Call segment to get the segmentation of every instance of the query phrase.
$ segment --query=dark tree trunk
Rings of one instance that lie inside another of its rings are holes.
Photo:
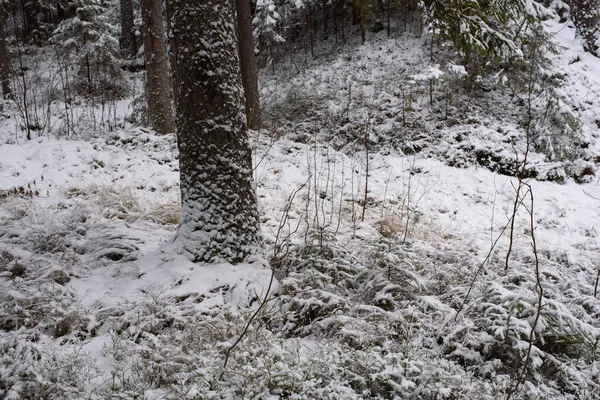
[[[341,34],[342,40],[345,44],[345,32],[346,12],[346,4],[343,0],[338,2],[340,6],[340,10],[341,28]]]
[[[324,0],[322,1],[323,19],[323,35],[324,39],[327,39],[328,21],[328,8],[329,10],[328,4],[328,0]]]
[[[354,0],[353,3],[352,15],[353,15],[353,24],[359,24],[361,34],[361,38],[363,45],[366,40],[366,33],[367,13],[369,9],[369,0]]]
[[[177,121],[179,143],[182,205],[180,226],[174,242],[196,262],[212,262],[224,260],[234,263],[240,262],[258,251],[260,240],[256,195],[253,187],[251,151],[249,146],[244,113],[244,98],[240,73],[234,18],[233,2],[229,0],[173,0],[173,24],[174,70],[178,82]]]
[[[391,1],[393,0],[386,0],[386,24],[387,34],[388,38],[391,37]]]
[[[134,19],[133,0],[120,0],[121,20],[121,47],[124,53],[125,54],[130,57],[136,57],[138,48],[135,32]]]
[[[252,28],[252,20],[250,0],[236,0],[237,18],[238,45],[239,53],[241,74],[245,97],[246,114],[248,126],[252,129],[260,129],[262,125],[258,79],[259,74],[254,52],[254,46]]]
[[[175,132],[172,103],[173,97],[172,84],[170,76],[170,71],[169,62],[167,58],[163,25],[162,20],[162,13],[161,0],[141,0],[143,24],[145,28],[144,51],[146,63],[147,79],[148,109],[150,124],[158,133],[163,134],[171,133]]]
[[[4,98],[8,98],[11,94],[10,81],[9,62],[9,58],[6,44],[4,28],[4,22],[5,16],[4,9],[0,5],[0,80],[3,96]]]
[[[176,47],[174,42],[173,33],[173,26],[174,0],[166,0],[165,3],[166,28],[167,30],[166,34],[168,43],[168,56],[171,67],[174,68],[174,64]],[[179,97],[177,90],[179,86],[176,81],[177,77],[174,71],[171,75],[173,97],[176,104]]]

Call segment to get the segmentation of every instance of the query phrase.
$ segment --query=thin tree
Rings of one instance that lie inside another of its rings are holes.
[[[125,54],[130,57],[136,57],[138,48],[137,44],[134,21],[134,17],[133,0],[120,0],[121,22],[121,47],[124,53]]]
[[[254,52],[254,45],[252,27],[251,5],[250,0],[236,0],[238,41],[238,45],[242,83],[244,89],[246,114],[248,126],[252,129],[260,129],[262,124],[259,87],[258,82],[258,69]]]
[[[0,80],[3,96],[5,98],[11,97],[9,62],[8,52],[6,44],[5,34],[4,29],[4,25],[5,11],[3,7],[3,0],[0,0]]]
[[[147,80],[148,112],[150,124],[158,133],[163,134],[175,132],[172,103],[173,95],[169,64],[167,57],[162,16],[161,0],[141,0],[141,7],[143,24],[145,28],[144,51],[146,63]]]
[[[229,0],[173,0],[173,19],[174,71],[178,85],[177,114],[177,124],[180,154],[180,168],[182,205],[180,226],[174,242],[181,249],[195,262],[212,262],[224,260],[234,263],[243,261],[256,252],[260,244],[259,225],[256,196],[253,185],[251,151],[249,146],[244,113],[244,97],[241,81],[234,18],[233,2]]]

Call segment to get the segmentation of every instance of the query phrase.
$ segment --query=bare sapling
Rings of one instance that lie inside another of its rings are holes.
[[[541,281],[540,267],[535,232],[534,205],[534,199],[532,187],[528,183],[524,183],[524,185],[527,189],[527,194],[529,195],[530,203],[528,207],[524,206],[526,208],[529,215],[529,231],[531,239],[532,253],[533,251],[537,297],[537,302],[536,311],[529,335],[528,341],[528,345],[525,358],[520,373],[515,377],[516,381],[514,387],[511,387],[507,393],[506,400],[510,400],[513,394],[517,393],[520,387],[523,382],[530,359],[534,341],[535,333],[541,314],[543,303],[544,290]]]
[[[509,242],[505,260],[504,270],[507,271],[513,246],[514,232],[514,226],[519,204],[521,203],[520,196],[524,183],[528,157],[531,145],[531,129],[533,117],[532,114],[532,100],[534,85],[534,64],[536,60],[536,48],[533,48],[531,58],[531,65],[528,85],[527,102],[526,138],[524,155],[522,163],[517,175],[517,185],[515,189],[515,198],[513,204],[512,213],[510,219]]]
[[[362,211],[361,216],[361,222],[364,222],[365,216],[365,212],[368,204],[368,200],[369,186],[368,188],[369,180],[369,167],[370,163],[369,144],[369,135],[373,104],[373,99],[369,108],[368,109],[363,135],[364,137],[365,161],[365,179],[364,194]]]
[[[217,380],[222,381],[232,352],[241,342],[248,332],[253,322],[265,307],[269,301],[272,292],[273,284],[275,280],[275,268],[271,268],[271,273],[268,285],[263,298],[257,309],[256,309],[247,322],[242,332],[231,346],[227,348],[223,365],[222,370]],[[280,255],[281,249],[281,240],[286,241],[295,231],[290,232],[284,237],[282,237],[283,228],[288,224],[290,211],[294,200],[299,191],[303,189],[308,181],[307,181],[295,190],[288,198],[286,202],[276,235],[273,251],[273,259]],[[299,228],[296,225],[296,230]]]

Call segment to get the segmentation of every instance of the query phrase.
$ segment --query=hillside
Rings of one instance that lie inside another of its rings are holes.
[[[0,104],[0,398],[13,399],[508,399],[600,399],[600,253],[597,236],[600,229],[600,188],[596,174],[600,156],[600,59],[585,52],[571,25],[554,17],[544,23],[556,51],[548,54],[539,79],[541,89],[528,104],[526,81],[520,94],[511,89],[509,71],[500,70],[471,86],[462,81],[465,69],[441,46],[432,57],[427,35],[373,33],[363,45],[357,35],[344,44],[322,39],[310,59],[299,46],[276,64],[261,69],[261,86],[266,128],[251,135],[265,254],[242,265],[190,263],[172,243],[179,221],[179,169],[176,136],[160,136],[131,119],[134,97],[115,103],[105,128],[96,129],[97,121],[105,121],[104,109],[74,109],[79,116],[77,135],[46,134],[27,140],[19,126],[18,105],[8,100]],[[526,124],[535,125],[536,141],[518,180],[527,147]],[[61,125],[63,103],[55,101],[49,119],[51,127]],[[140,73],[128,74],[131,86],[142,86]],[[517,203],[512,241],[510,220]],[[526,121],[532,108],[538,117]]]

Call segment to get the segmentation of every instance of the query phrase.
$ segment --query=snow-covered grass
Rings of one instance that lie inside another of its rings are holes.
[[[501,163],[518,161],[523,147],[522,105],[502,86],[471,99],[460,87],[460,66],[431,61],[419,38],[386,39],[384,33],[344,54],[331,53],[310,62],[300,74],[282,70],[262,76],[268,129],[251,134],[266,258],[237,266],[191,264],[170,240],[177,229],[179,194],[176,138],[133,127],[69,140],[48,135],[27,142],[11,117],[0,120],[0,394],[7,399],[255,399],[362,399],[366,398],[501,399],[524,378],[513,398],[600,399],[600,330],[599,269],[600,189],[595,173],[600,105],[600,60],[583,53],[570,27],[548,22],[564,52],[552,56],[549,72],[562,75],[560,101],[579,118],[584,147],[571,159],[551,159],[548,154],[533,153],[530,166],[540,172],[590,166],[586,179],[573,180],[581,173],[564,173],[564,183],[528,180],[535,203],[532,211],[527,194],[517,215],[508,270],[504,270],[509,238],[504,229],[511,215],[517,181]],[[535,236],[543,300],[537,323],[536,258],[530,245]],[[433,78],[434,105],[429,105],[430,85],[421,78]],[[225,369],[225,356],[245,329],[247,333],[230,353]],[[268,293],[271,265],[276,281]],[[492,165],[483,158],[502,160]]]

